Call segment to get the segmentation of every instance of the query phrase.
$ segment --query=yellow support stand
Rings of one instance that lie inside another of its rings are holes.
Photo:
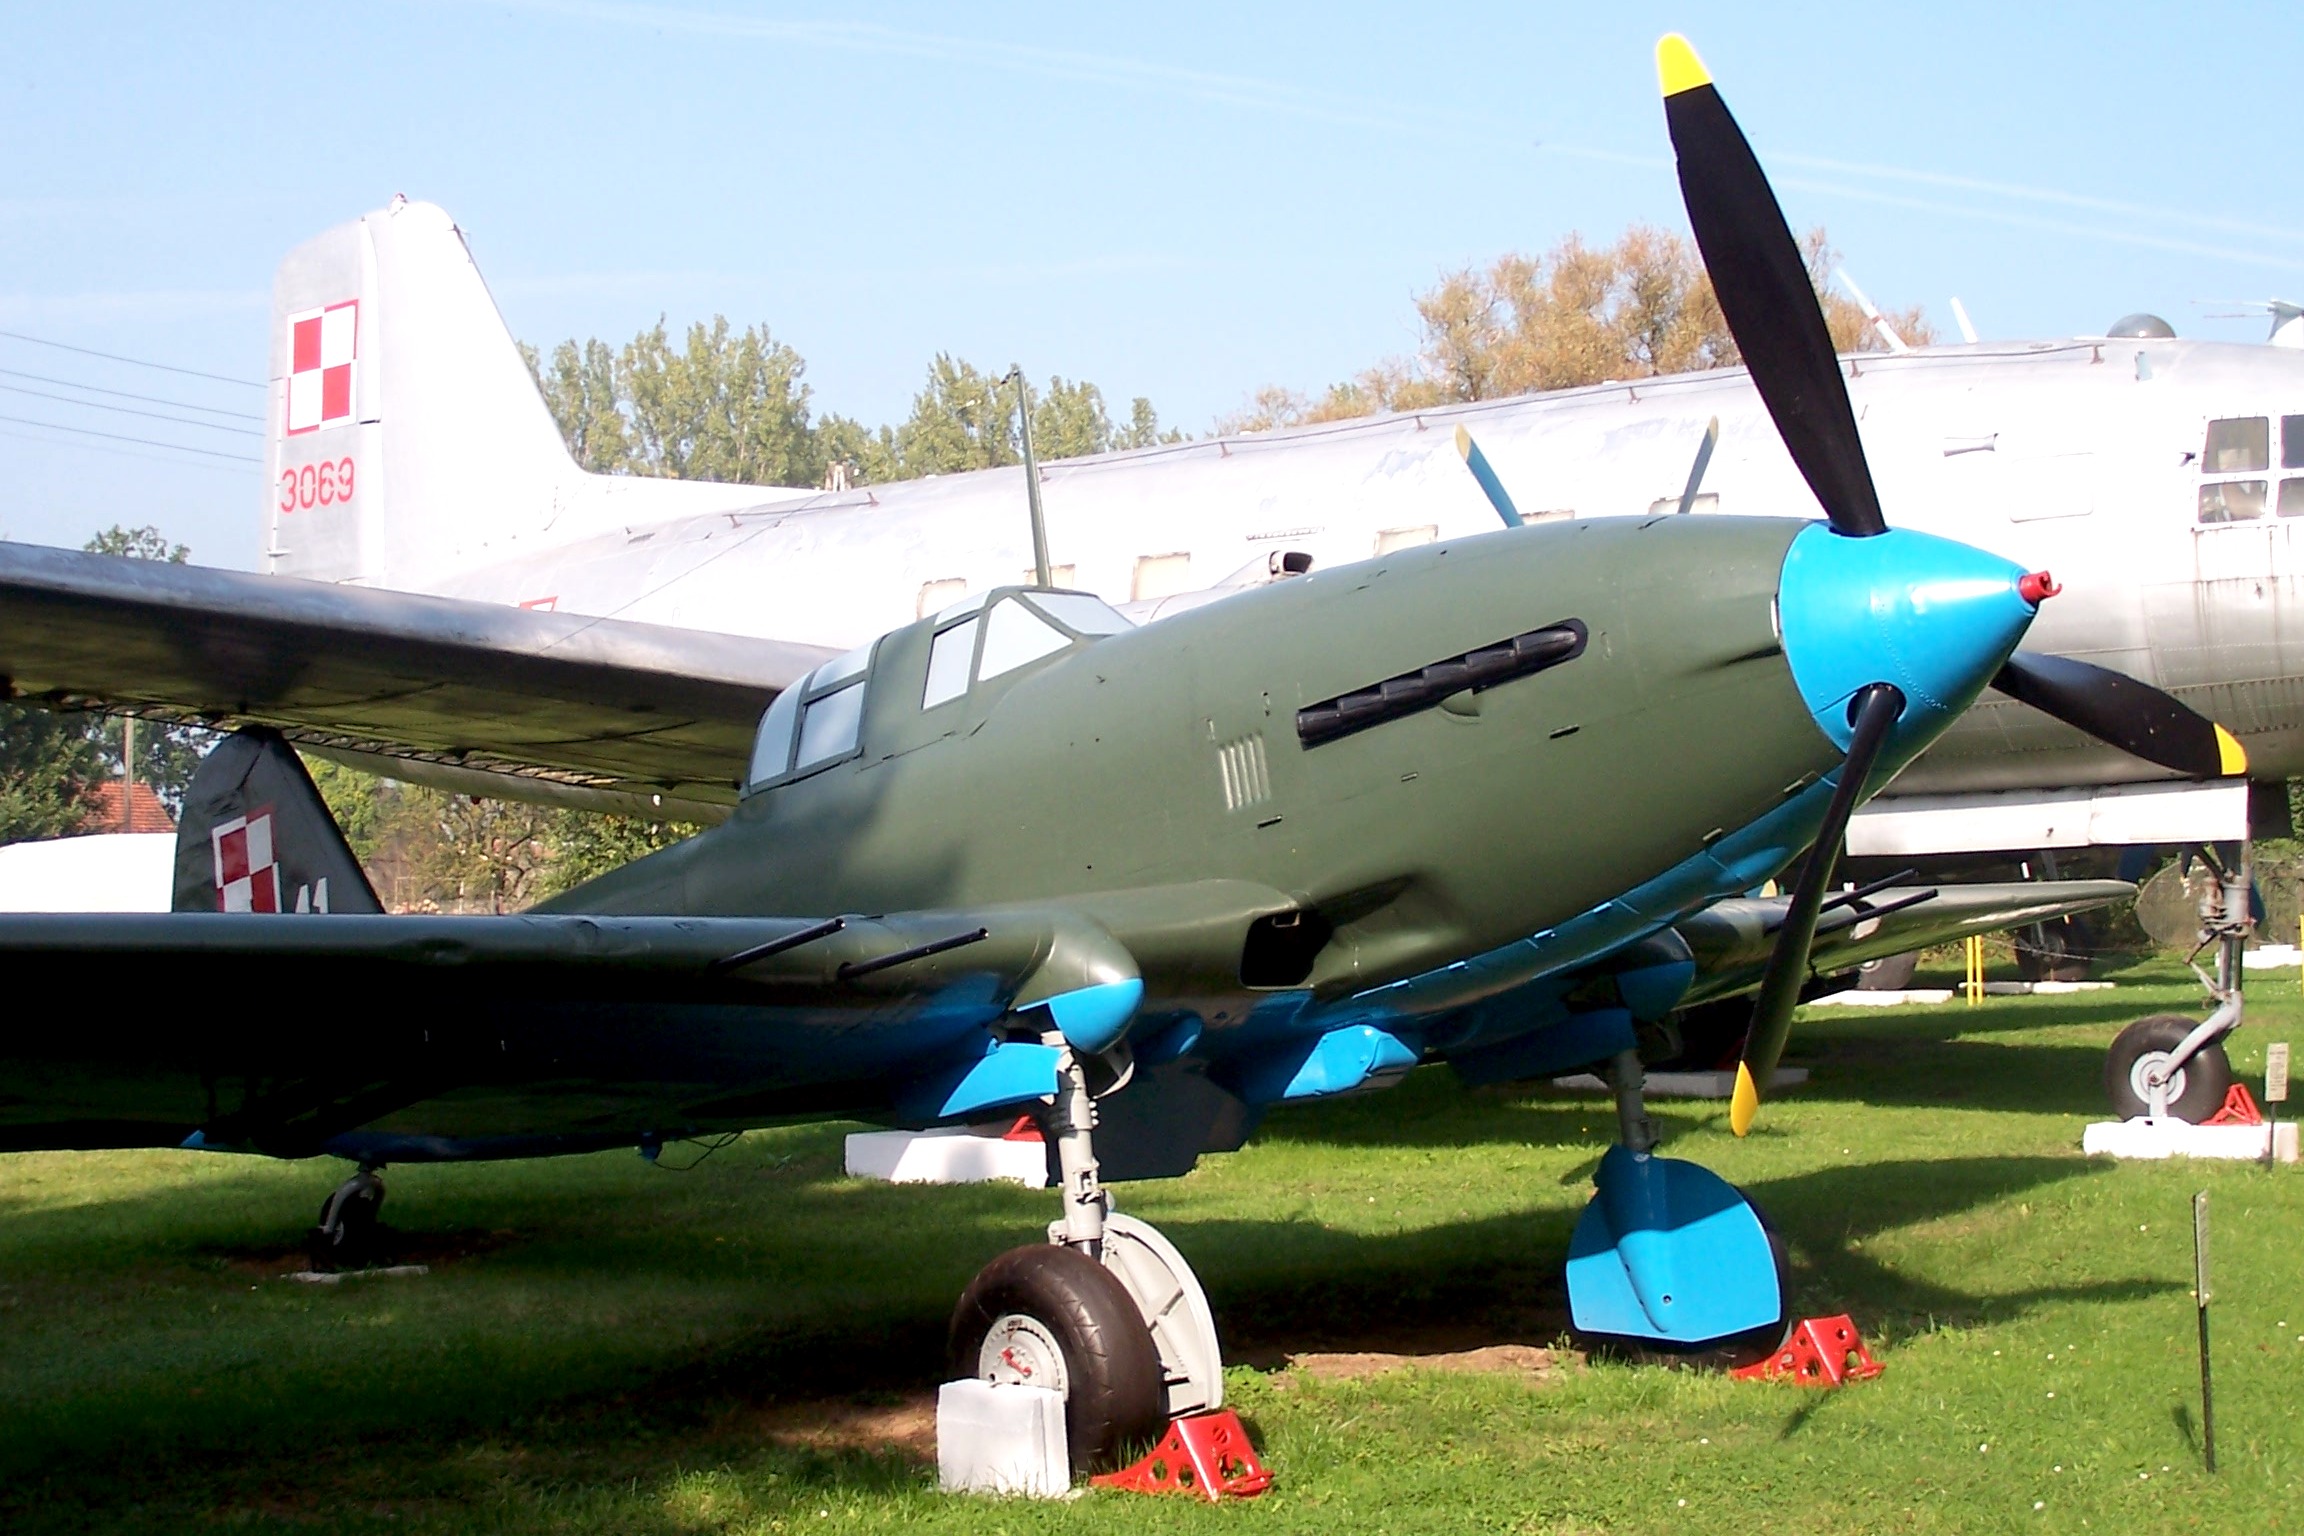
[[[1978,1005],[1984,997],[1984,945],[1982,936],[1972,936],[1965,940],[1966,971],[1964,989],[1969,1007]]]

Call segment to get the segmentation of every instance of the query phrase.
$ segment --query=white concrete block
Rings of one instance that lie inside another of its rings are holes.
[[[2273,1144],[2275,1160],[2285,1163],[2298,1162],[2299,1148],[2296,1122],[2286,1120],[2275,1125],[2194,1125],[2171,1118],[2155,1120],[2145,1116],[2122,1121],[2090,1123],[2083,1132],[2084,1154],[2159,1160],[2175,1156],[2245,1160],[2264,1160],[2269,1132],[2277,1131]]]
[[[1850,989],[1807,1000],[1802,1006],[1811,1007],[1840,1006],[1867,1007],[1887,1007],[1949,1003],[1954,994],[1950,989],[1871,990]]]
[[[1071,1483],[1063,1395],[1050,1389],[1019,1385],[998,1385],[971,1379],[944,1383],[939,1390],[937,1430],[940,1485],[945,1491],[1011,1494],[1055,1499],[1069,1494]]]
[[[1041,1139],[1008,1140],[996,1129],[958,1127],[922,1131],[887,1131],[852,1133],[846,1139],[845,1164],[848,1175],[891,1181],[954,1184],[1009,1180],[1035,1189],[1048,1186],[1045,1143]]]
[[[2273,944],[2245,950],[2243,954],[2243,965],[2245,970],[2294,968],[2304,963],[2304,951],[2294,945]]]

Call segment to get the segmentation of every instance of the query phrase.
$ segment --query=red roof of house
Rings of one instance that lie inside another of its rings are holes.
[[[136,781],[125,817],[122,808],[122,781],[103,782],[96,789],[91,810],[79,830],[90,833],[108,832],[171,833],[177,829],[164,804],[148,784]]]

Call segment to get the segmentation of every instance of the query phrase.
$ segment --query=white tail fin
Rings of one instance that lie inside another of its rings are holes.
[[[326,580],[415,587],[429,574],[503,557],[523,535],[542,535],[554,522],[556,505],[583,477],[574,465],[455,224],[439,206],[396,198],[390,206],[328,231],[290,252],[275,277],[271,356],[270,478],[266,494],[267,566],[274,572]]]

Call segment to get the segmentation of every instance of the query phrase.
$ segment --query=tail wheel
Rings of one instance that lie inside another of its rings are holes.
[[[336,1188],[323,1203],[318,1221],[307,1236],[307,1252],[315,1271],[330,1272],[362,1268],[373,1262],[382,1250],[381,1206],[385,1197],[385,1185],[375,1172],[365,1169]]]
[[[949,1377],[1048,1387],[1064,1394],[1069,1453],[1076,1474],[1119,1467],[1129,1453],[1153,1445],[1166,1424],[1164,1384],[1155,1343],[1132,1296],[1110,1271],[1078,1250],[1047,1243],[1013,1249],[984,1266],[963,1293],[951,1322],[948,1346]]]
[[[2151,1015],[2127,1026],[2114,1041],[2105,1064],[2105,1088],[2115,1114],[2124,1120],[2149,1114],[2151,1074],[2164,1066],[2198,1022],[2182,1014]],[[2197,1051],[2167,1078],[2167,1106],[2170,1116],[2197,1125],[2220,1110],[2235,1078],[2221,1043],[2212,1043]]]

